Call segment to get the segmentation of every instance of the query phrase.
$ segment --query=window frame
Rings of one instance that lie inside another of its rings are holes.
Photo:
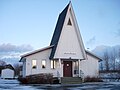
[[[55,60],[51,60],[50,65],[51,63],[51,69],[55,69],[56,68],[55,64],[56,66],[56,61]]]
[[[34,59],[32,61],[32,69],[36,69],[37,67],[37,61],[38,60]]]
[[[42,60],[41,63],[41,68],[44,69],[46,68],[46,60]]]

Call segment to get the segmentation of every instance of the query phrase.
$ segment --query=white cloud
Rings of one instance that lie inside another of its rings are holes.
[[[96,41],[96,37],[94,35],[93,37],[89,39],[86,43],[87,48],[91,48],[95,45]]]
[[[21,45],[19,46],[10,44],[10,43],[6,44],[1,44],[0,47],[0,60],[5,61],[7,63],[12,63],[13,64],[19,61],[20,57],[21,54],[29,51],[33,50],[32,46],[28,45]]]
[[[0,47],[0,52],[22,52],[29,51],[33,50],[33,47],[29,45],[21,45],[19,46],[13,45],[9,43],[5,44],[1,44]]]

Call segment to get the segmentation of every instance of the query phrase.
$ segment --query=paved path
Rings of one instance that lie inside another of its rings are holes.
[[[25,85],[19,84],[20,83],[16,80],[6,80],[0,79],[0,90],[120,90],[120,82],[102,82],[86,83],[80,84],[66,85],[62,85],[58,84],[58,85],[56,84],[52,85],[46,84],[42,85],[36,84],[32,85],[34,84],[29,85]]]

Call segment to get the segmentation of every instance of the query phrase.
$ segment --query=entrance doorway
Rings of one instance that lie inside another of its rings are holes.
[[[63,61],[63,76],[66,77],[72,77],[72,61]]]

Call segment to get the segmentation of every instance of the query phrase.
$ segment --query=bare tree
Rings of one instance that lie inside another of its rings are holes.
[[[110,62],[113,70],[116,70],[116,56],[117,58],[115,49],[113,49],[110,56],[108,57],[112,60],[109,60],[112,62]]]
[[[105,53],[104,51],[103,59],[105,62],[105,68],[108,72],[109,68],[109,56],[107,50]]]
[[[15,63],[17,64],[14,64],[15,76],[19,76],[21,68],[21,65],[19,63]]]
[[[100,68],[99,66],[100,70],[104,70],[103,63],[101,61],[99,64]]]
[[[1,60],[0,61],[0,73],[1,75],[1,70],[4,69],[4,68],[6,64],[6,62]]]
[[[120,50],[119,48],[118,55],[118,61],[119,59],[118,66],[118,70],[120,70]]]
[[[0,66],[5,66],[6,64],[6,62],[1,60],[0,61]]]

